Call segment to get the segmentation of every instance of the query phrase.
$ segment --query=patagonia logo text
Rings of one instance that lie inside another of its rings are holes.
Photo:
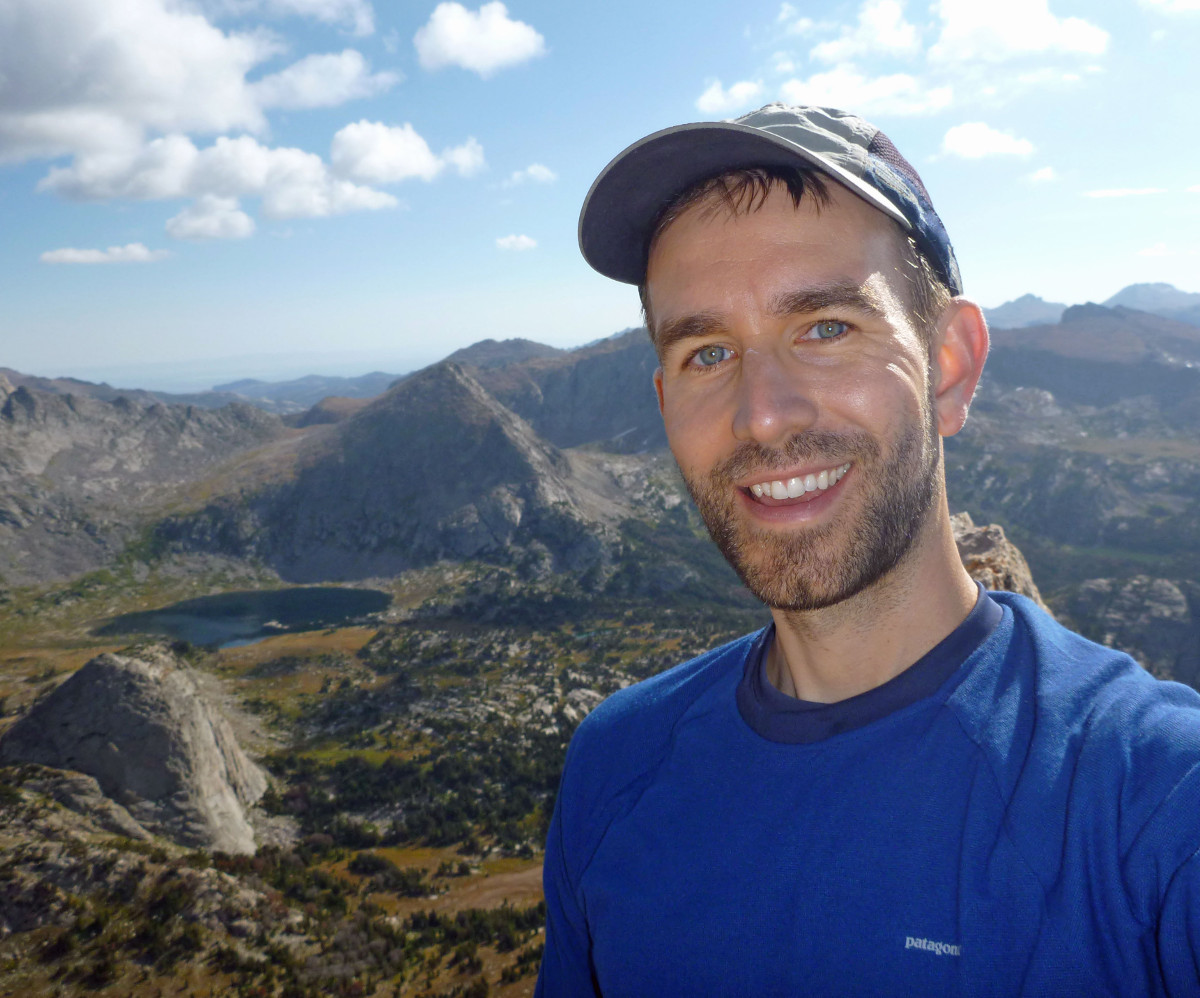
[[[905,942],[905,949],[919,949],[927,951],[939,956],[947,955],[956,957],[961,955],[961,945],[934,941],[927,939],[907,936]]]

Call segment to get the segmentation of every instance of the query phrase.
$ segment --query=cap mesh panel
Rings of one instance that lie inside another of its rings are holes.
[[[868,147],[868,155],[881,159],[902,176],[913,191],[917,193],[922,202],[922,207],[927,210],[932,208],[931,200],[917,172],[901,154],[888,137],[881,131],[875,135]]]

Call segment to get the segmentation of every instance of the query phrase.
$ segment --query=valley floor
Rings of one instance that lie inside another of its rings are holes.
[[[255,858],[189,851],[164,840],[139,842],[113,835],[84,814],[64,807],[55,771],[29,766],[0,768],[0,995],[98,995],[126,998],[174,995],[518,996],[532,994],[542,943],[541,849],[567,742],[578,721],[606,694],[758,625],[752,612],[571,597],[511,588],[501,572],[470,577],[460,571],[397,581],[391,618],[317,632],[283,635],[221,651],[175,645],[234,724],[240,742],[272,775],[272,785],[252,816],[262,844]],[[80,586],[71,596],[20,590],[0,612],[1,728],[93,656],[118,645],[89,636],[91,627],[116,613],[197,593],[195,579],[185,587],[114,581]]]

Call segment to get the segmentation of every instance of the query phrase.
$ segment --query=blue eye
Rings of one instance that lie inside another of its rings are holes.
[[[827,340],[835,339],[846,333],[850,327],[847,323],[834,320],[824,320],[812,326],[804,338],[808,339]]]
[[[702,348],[693,355],[692,362],[698,366],[714,366],[724,361],[730,356],[731,352],[727,347],[714,345]]]

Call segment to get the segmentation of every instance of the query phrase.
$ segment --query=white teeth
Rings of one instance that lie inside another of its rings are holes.
[[[852,466],[848,462],[835,468],[823,470],[819,473],[793,477],[786,481],[776,480],[752,484],[749,488],[753,495],[759,498],[768,497],[778,500],[801,497],[807,492],[825,490],[839,481]]]

